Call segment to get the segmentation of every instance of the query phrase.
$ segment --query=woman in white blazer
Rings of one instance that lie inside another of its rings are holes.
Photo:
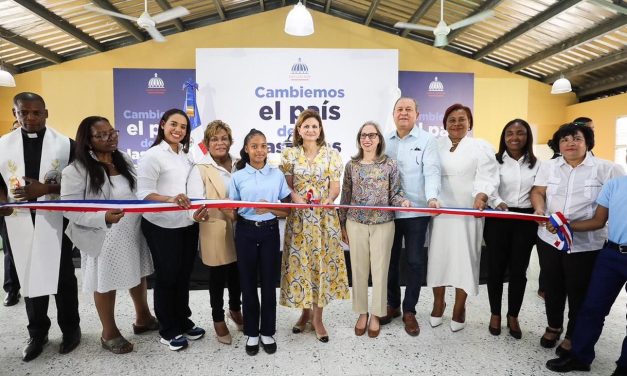
[[[153,265],[149,250],[140,228],[141,214],[125,214],[122,210],[114,209],[108,211],[90,212],[64,212],[70,222],[65,232],[81,253],[81,268],[83,272],[83,292],[93,292],[96,308],[103,328],[101,338],[102,347],[116,354],[127,353],[133,351],[133,345],[122,336],[116,324],[114,313],[116,290],[128,288],[136,310],[136,320],[132,327],[136,334],[158,329],[158,322],[151,313],[147,303],[146,276],[153,272]],[[75,161],[62,171],[61,198],[65,200],[110,200],[135,199],[136,181],[134,168],[129,158],[118,150],[118,133],[104,117],[91,116],[84,119],[79,126],[76,137]]]

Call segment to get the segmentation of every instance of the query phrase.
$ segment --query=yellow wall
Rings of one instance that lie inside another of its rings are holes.
[[[583,116],[593,119],[595,126],[595,144],[594,151],[595,155],[605,159],[614,160],[615,136],[615,129],[617,117],[627,116],[627,94],[623,94],[594,101],[575,104],[567,107],[564,121],[571,121],[578,117]]]
[[[167,43],[159,44],[151,41],[114,50],[16,76],[17,88],[0,88],[0,133],[8,129],[13,121],[10,109],[12,96],[21,91],[33,91],[43,95],[50,113],[49,124],[69,136],[73,136],[77,125],[83,117],[96,114],[113,118],[113,97],[112,68],[195,68],[195,48],[248,47],[291,48],[354,48],[399,49],[399,70],[419,71],[471,72],[475,74],[475,135],[497,144],[502,126],[508,121],[517,117],[528,119],[539,131],[544,138],[563,122],[567,105],[577,102],[573,94],[550,96],[550,86],[438,49],[318,12],[313,12],[316,31],[313,36],[303,38],[287,36],[282,29],[289,6],[279,9],[169,36]]]

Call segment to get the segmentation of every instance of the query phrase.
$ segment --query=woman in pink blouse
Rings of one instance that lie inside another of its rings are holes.
[[[350,255],[352,275],[353,309],[360,315],[355,326],[355,335],[362,336],[368,328],[368,337],[377,337],[380,331],[379,317],[386,315],[387,289],[387,277],[394,234],[394,213],[390,211],[347,209],[341,209],[340,214],[342,240],[350,246]],[[410,207],[410,203],[404,196],[401,189],[399,170],[395,161],[385,155],[385,142],[378,125],[373,122],[366,122],[357,133],[358,154],[346,164],[341,197],[341,204],[347,205],[396,206]],[[372,273],[372,315],[368,323],[368,275]]]

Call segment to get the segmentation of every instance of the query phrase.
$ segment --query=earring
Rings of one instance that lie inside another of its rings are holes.
[[[90,148],[88,152],[88,153],[90,156],[92,158],[96,160],[98,160],[98,159],[96,155],[92,149]]]

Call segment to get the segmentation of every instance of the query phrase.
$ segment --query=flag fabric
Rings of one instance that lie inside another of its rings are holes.
[[[549,221],[553,227],[557,230],[558,239],[552,244],[558,250],[570,253],[572,247],[573,237],[573,233],[567,219],[562,212],[557,212],[549,216]]]

